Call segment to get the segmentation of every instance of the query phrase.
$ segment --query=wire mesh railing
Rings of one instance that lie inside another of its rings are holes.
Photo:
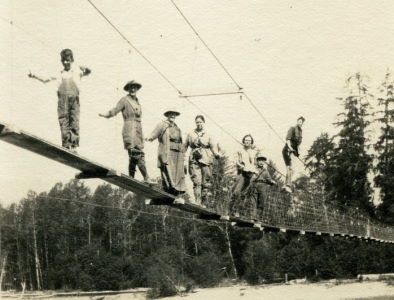
[[[265,184],[257,184],[249,188],[247,192],[235,197],[231,193],[228,187],[223,188],[220,192],[214,193],[215,199],[224,199],[223,201],[211,202],[211,208],[221,214],[238,217],[260,223],[264,226],[288,230],[321,234],[337,235],[384,241],[394,242],[394,228],[371,218],[356,208],[352,207],[341,207],[325,201],[323,195],[312,194],[307,192],[302,192],[290,194],[282,191],[276,187]]]

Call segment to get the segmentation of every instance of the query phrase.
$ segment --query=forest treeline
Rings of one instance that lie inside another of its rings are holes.
[[[394,260],[394,247],[390,244],[374,243],[340,237],[302,236],[289,233],[269,233],[257,230],[232,227],[229,223],[196,219],[193,215],[165,207],[145,205],[144,198],[103,183],[92,192],[82,181],[72,180],[66,184],[58,183],[50,191],[38,194],[32,191],[17,204],[0,208],[0,264],[2,289],[25,289],[102,290],[113,290],[137,287],[151,287],[150,293],[152,297],[171,295],[177,293],[180,286],[188,287],[195,286],[205,287],[214,286],[227,279],[245,280],[252,284],[284,280],[286,274],[289,279],[305,277],[310,280],[334,278],[352,278],[361,273],[374,273],[393,272]],[[367,77],[357,73],[347,78],[345,95],[339,99],[343,104],[343,109],[337,119],[338,134],[333,137],[324,132],[314,142],[304,157],[309,175],[300,177],[295,183],[297,189],[320,195],[328,202],[349,210],[357,209],[388,225],[394,226],[394,86],[391,73],[387,72],[379,87],[368,87]],[[230,182],[233,175],[228,171],[226,158],[214,167],[214,190],[223,191],[222,187]],[[215,201],[226,204],[228,200],[223,192],[214,193]],[[372,125],[380,129],[377,136],[370,135]],[[373,199],[374,188],[379,188],[379,199]],[[271,174],[279,180],[278,174]]]

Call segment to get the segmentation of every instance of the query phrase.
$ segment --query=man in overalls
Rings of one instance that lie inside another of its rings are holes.
[[[82,77],[90,74],[91,70],[85,67],[80,66],[76,66],[73,64],[74,60],[73,54],[70,49],[63,49],[60,54],[62,63],[64,68],[58,76],[46,78],[30,73],[27,75],[30,77],[38,80],[44,83],[47,83],[56,80],[58,83],[58,108],[57,108],[59,124],[61,130],[62,146],[74,152],[79,145],[80,138],[79,133],[80,104],[79,101],[79,85]]]

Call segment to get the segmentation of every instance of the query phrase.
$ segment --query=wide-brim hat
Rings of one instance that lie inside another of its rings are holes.
[[[258,153],[256,156],[256,160],[261,159],[265,161],[267,161],[267,157],[261,153]]]
[[[133,80],[132,80],[128,82],[127,82],[123,89],[126,91],[129,91],[130,87],[135,86],[136,86],[138,90],[143,86],[139,83]]]
[[[164,116],[168,117],[169,113],[170,115],[171,113],[177,115],[175,116],[179,116],[180,114],[180,113],[177,109],[171,108],[172,109],[168,109],[165,113],[164,111]]]

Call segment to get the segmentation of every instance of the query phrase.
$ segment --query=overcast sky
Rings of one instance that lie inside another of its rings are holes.
[[[284,138],[289,127],[293,125],[300,114],[306,117],[302,155],[321,132],[335,133],[334,120],[342,108],[336,98],[343,95],[345,80],[349,74],[359,71],[371,77],[371,86],[376,87],[383,79],[387,68],[394,66],[394,1],[318,1],[178,0],[177,4],[229,71],[254,101],[275,130]],[[57,117],[56,84],[45,85],[26,76],[29,71],[44,75],[58,74],[61,69],[59,52],[64,48],[72,48],[76,62],[92,69],[92,75],[84,78],[81,88],[81,146],[78,153],[97,162],[127,173],[128,158],[122,142],[121,131],[123,121],[120,115],[112,119],[99,118],[97,113],[109,111],[125,93],[122,89],[126,82],[133,79],[141,82],[143,86],[138,95],[142,105],[144,134],[148,135],[169,107],[177,107],[182,113],[177,122],[185,134],[194,128],[194,115],[202,113],[184,99],[129,45],[104,20],[86,0],[43,0],[21,1],[1,0],[0,5],[0,78],[2,85],[0,92],[0,121],[13,124],[22,129],[60,145],[60,133]],[[92,0],[136,47],[184,94],[235,91],[236,87],[184,21],[169,0]],[[7,205],[24,197],[29,189],[39,192],[48,190],[57,182],[68,182],[78,171],[0,141],[0,204]],[[281,156],[282,142],[262,120],[246,100],[238,95],[193,98],[194,102],[239,140],[248,132],[254,136],[257,144],[277,165],[283,173],[285,169]],[[239,145],[208,119],[205,127],[231,158]],[[152,177],[159,175],[156,165],[157,142],[145,145],[148,169]],[[93,188],[100,180],[90,180],[86,183]],[[296,162],[296,172],[303,172],[301,164]]]

